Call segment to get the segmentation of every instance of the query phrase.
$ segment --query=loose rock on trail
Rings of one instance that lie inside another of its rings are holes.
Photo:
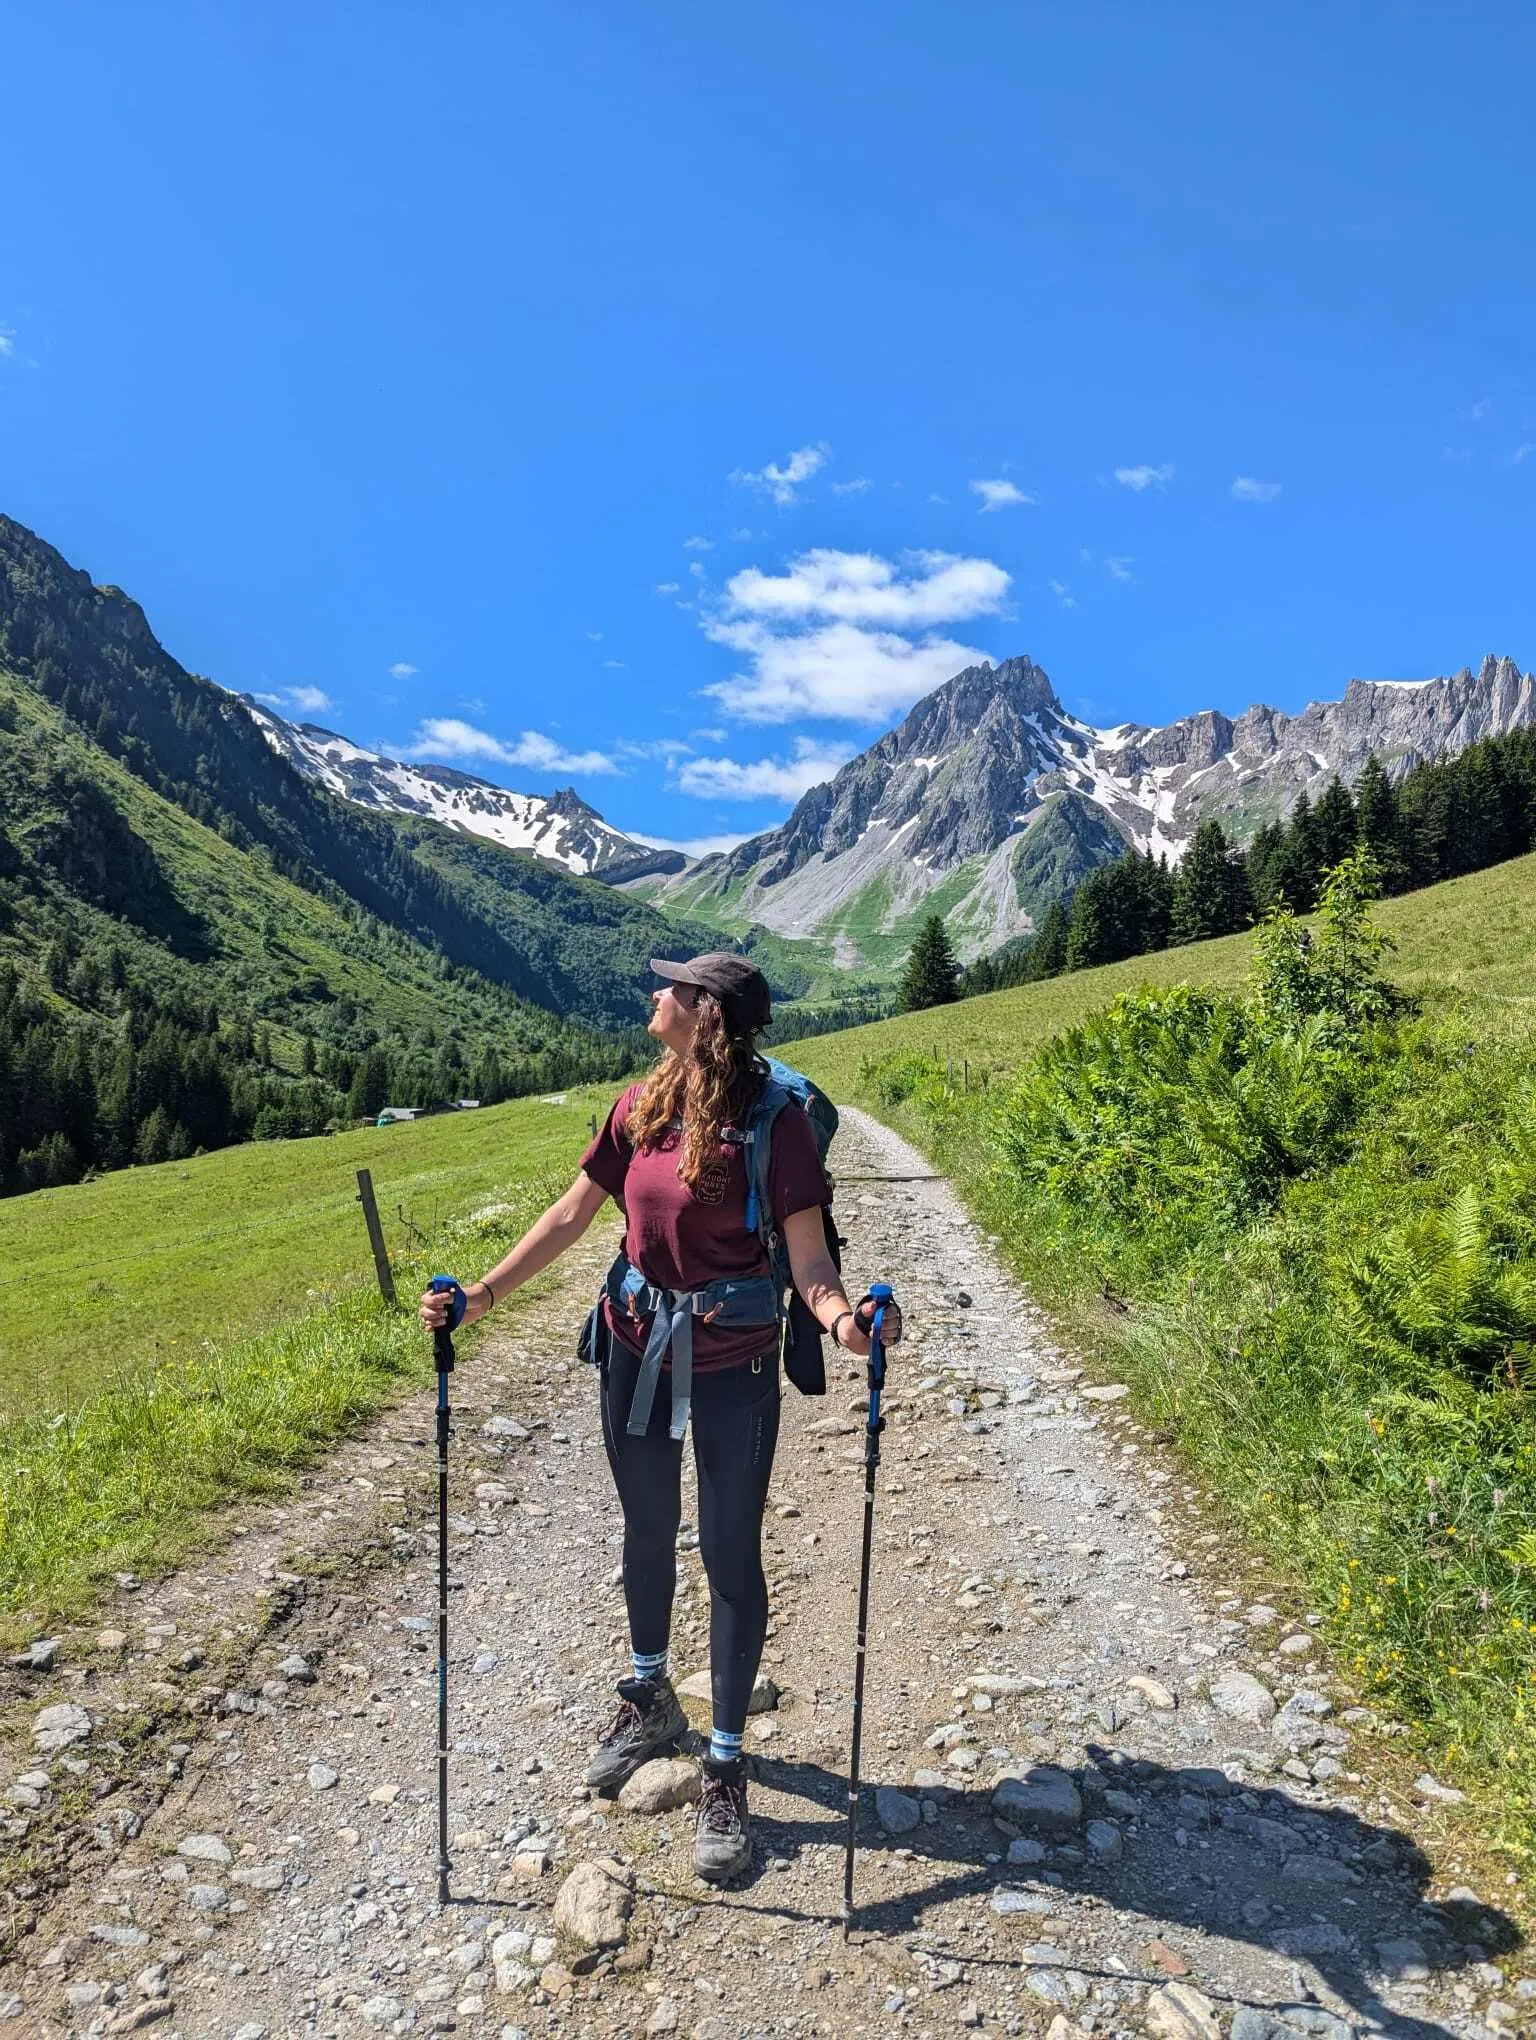
[[[618,1800],[592,1799],[578,1782],[625,1665],[619,1535],[591,1375],[571,1356],[578,1320],[614,1243],[611,1214],[600,1219],[552,1294],[502,1321],[454,1377],[452,1906],[435,1905],[435,1483],[429,1395],[397,1408],[276,1505],[244,1507],[227,1551],[154,1587],[127,1582],[99,1628],[9,1675],[30,1697],[24,1737],[4,1756],[12,1945],[0,1982],[0,2034],[103,2036],[151,2029],[164,2040],[259,2040],[378,2034],[735,2036],[987,2032],[1338,2040],[1351,2031],[1474,2037],[1536,2030],[1536,1990],[1500,1908],[1464,1888],[1436,1896],[1420,1837],[1437,1831],[1440,1788],[1389,1801],[1355,1769],[1375,1723],[1340,1694],[1311,1626],[1241,1594],[1213,1514],[1126,1413],[1116,1382],[1090,1387],[956,1201],[897,1136],[850,1110],[835,1152],[851,1274],[894,1282],[908,1330],[892,1361],[877,1511],[855,1934],[840,1932],[841,1881],[862,1478],[863,1368],[834,1361],[824,1403],[785,1390],[785,1419],[765,1530],[772,1626],[750,1727],[753,1873],[720,1892],[692,1876],[692,1792],[686,1772],[664,1769]],[[708,1614],[687,1470],[672,1660],[678,1684],[707,1665]],[[697,1750],[708,1698],[686,1698]]]

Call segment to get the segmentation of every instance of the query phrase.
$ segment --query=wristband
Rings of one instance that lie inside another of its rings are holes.
[[[482,1277],[479,1284],[485,1289],[490,1301],[490,1307],[494,1308],[497,1301],[495,1293],[489,1280]]]
[[[840,1346],[841,1342],[838,1336],[838,1327],[844,1318],[854,1318],[856,1323],[856,1313],[851,1309],[844,1309],[835,1316],[829,1329],[829,1333],[833,1340],[834,1344]]]

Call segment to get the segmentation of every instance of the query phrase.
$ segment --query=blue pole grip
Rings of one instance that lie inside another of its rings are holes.
[[[434,1275],[427,1286],[433,1292],[451,1294],[447,1329],[451,1332],[457,1329],[463,1319],[467,1306],[467,1300],[464,1290],[454,1277],[446,1275]]]

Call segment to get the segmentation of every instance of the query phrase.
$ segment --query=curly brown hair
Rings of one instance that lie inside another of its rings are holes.
[[[660,1145],[679,1117],[684,1127],[677,1174],[695,1192],[707,1165],[716,1158],[724,1127],[741,1127],[767,1071],[749,1036],[729,1033],[719,1001],[701,989],[696,1006],[697,1021],[689,1052],[683,1056],[669,1049],[647,1079],[627,1118],[626,1134],[634,1153]]]

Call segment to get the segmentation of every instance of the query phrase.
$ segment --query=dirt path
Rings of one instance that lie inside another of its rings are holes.
[[[6,1756],[11,1902],[26,1929],[0,1979],[0,2034],[93,2035],[152,2029],[165,2040],[267,2040],[371,2033],[785,2035],[984,2031],[1211,2036],[1268,2040],[1369,2029],[1414,2036],[1536,2031],[1536,1993],[1499,1908],[1458,1890],[1433,1901],[1424,1853],[1442,1807],[1377,1792],[1374,1724],[1347,1711],[1309,1631],[1244,1594],[1204,1497],[1168,1472],[1111,1387],[1089,1388],[940,1180],[893,1134],[850,1112],[836,1152],[851,1273],[892,1278],[907,1310],[879,1491],[865,1768],[867,1795],[853,1942],[840,1933],[842,1822],[861,1496],[861,1376],[850,1368],[823,1404],[789,1392],[766,1542],[774,1611],[765,1669],[783,1693],[749,1728],[758,1857],[751,1878],[720,1894],[692,1878],[690,1813],[631,1814],[576,1785],[623,1661],[618,1535],[591,1379],[569,1355],[579,1306],[613,1243],[601,1220],[562,1290],[511,1319],[457,1378],[453,1629],[455,1904],[435,1906],[433,1477],[428,1399],[401,1407],[279,1508],[246,1511],[228,1554],[153,1590],[127,1590],[109,1621],[124,1643],[66,1649],[29,1701],[82,1707],[90,1730],[50,1756],[19,1747]],[[621,1950],[587,1951],[554,1931],[555,1895],[574,1866],[605,1856],[633,1902]],[[684,1529],[673,1659],[678,1678],[705,1665],[707,1604],[694,1538]]]

